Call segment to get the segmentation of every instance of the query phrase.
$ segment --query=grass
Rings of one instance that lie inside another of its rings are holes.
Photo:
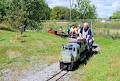
[[[113,40],[109,38],[104,38],[99,36],[98,35],[95,39],[96,42],[100,45],[102,49],[101,53],[93,56],[88,62],[86,66],[81,66],[78,70],[73,73],[73,78],[74,76],[75,81],[120,81],[120,59],[119,61],[120,57],[120,41],[118,40]]]
[[[22,37],[19,33],[15,32],[5,31],[0,31],[0,36],[1,34],[0,41],[0,63],[1,67],[0,67],[1,69],[9,66],[11,67],[15,66],[16,68],[15,62],[20,62],[21,64],[20,66],[24,68],[25,67],[29,66],[31,59],[32,57],[32,61],[37,60],[42,64],[51,64],[55,62],[59,61],[59,53],[61,49],[62,45],[63,44],[67,41],[66,40],[56,36],[47,34],[48,33],[38,32],[27,32],[22,35]]]
[[[94,27],[101,28],[107,28],[116,29],[120,29],[120,22],[118,21],[111,20],[113,21],[104,23],[100,22],[96,22],[94,23]]]
[[[61,48],[62,44],[63,44],[67,43],[66,39],[63,39],[59,37],[45,33],[41,32],[27,32],[22,35],[22,37],[19,33],[15,32],[5,31],[1,30],[0,33],[1,37],[0,38],[0,70],[7,68],[11,68],[18,67],[24,69],[30,67],[30,62],[33,61],[38,61],[42,64],[51,64],[56,62],[60,60],[59,59],[60,55],[59,55]],[[110,38],[106,38],[99,36],[95,36],[95,41],[100,45],[101,49],[101,53],[93,56],[88,62],[86,66],[81,66],[79,69],[72,73],[73,74],[72,77],[73,81],[120,81],[120,60],[120,41],[118,40],[113,40]],[[21,62],[20,63],[20,64],[17,63]]]
[[[120,30],[118,29],[105,28],[95,28],[93,29],[95,34],[104,36],[105,37],[109,37],[110,39],[110,37],[114,39],[119,39],[120,37]]]

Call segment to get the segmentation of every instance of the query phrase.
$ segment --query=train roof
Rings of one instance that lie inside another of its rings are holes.
[[[65,47],[70,47],[68,48],[76,47],[80,47],[80,45],[76,43],[67,43],[69,44],[65,45]]]

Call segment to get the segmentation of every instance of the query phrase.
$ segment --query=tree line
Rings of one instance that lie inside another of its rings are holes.
[[[115,12],[114,12],[112,16],[111,15],[110,19],[120,19],[120,10],[119,10]]]
[[[0,0],[0,22],[6,21],[10,23],[12,27],[13,27],[22,31],[25,31],[27,29],[41,29],[40,24],[41,26],[41,20],[70,20],[71,17],[71,20],[88,19],[93,19],[97,18],[96,11],[96,9],[94,5],[88,0],[77,0],[77,1],[74,8],[70,8],[72,9],[65,7],[57,6],[53,8],[50,8],[46,2],[45,0]],[[70,16],[70,12],[71,10],[71,14]]]

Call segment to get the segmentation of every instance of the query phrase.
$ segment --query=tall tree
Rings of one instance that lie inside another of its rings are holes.
[[[120,11],[116,11],[116,13],[115,11],[111,17],[113,19],[120,19]]]
[[[80,18],[83,19],[92,19],[96,18],[96,9],[94,5],[92,4],[91,3],[89,0],[77,0],[77,9],[79,12]]]
[[[68,20],[69,18],[69,9],[65,7],[57,6],[53,8],[51,12],[51,19],[62,20]]]
[[[7,0],[0,0],[0,21],[3,21],[5,19],[6,15],[6,11],[9,5],[9,2],[11,1]]]
[[[24,31],[27,29],[25,28],[34,29],[40,29],[40,20],[46,18],[44,17],[48,17],[48,14],[47,16],[45,15],[50,13],[48,13],[50,9],[49,8],[47,4],[46,5],[45,0],[11,0],[11,2],[8,10],[7,11],[7,15],[8,19],[14,27],[18,27],[20,30]]]
[[[71,19],[74,21],[79,20],[79,16],[80,16],[78,11],[75,9],[71,9]]]
[[[4,4],[3,6],[3,1],[1,0],[0,3],[0,21],[2,21],[4,14],[5,16]]]

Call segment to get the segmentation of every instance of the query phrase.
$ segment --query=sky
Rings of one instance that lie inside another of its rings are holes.
[[[109,18],[115,11],[120,10],[120,0],[90,0],[92,4],[94,4],[96,7],[96,9],[98,17],[103,18]],[[70,0],[47,0],[46,2],[48,3],[49,7],[54,8],[52,7],[59,6],[70,7]]]

